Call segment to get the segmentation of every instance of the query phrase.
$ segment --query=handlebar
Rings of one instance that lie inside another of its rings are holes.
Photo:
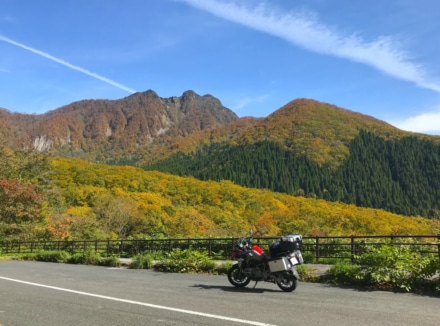
[[[237,244],[240,248],[244,248],[246,249],[251,247],[252,242],[253,238],[251,237],[247,237],[249,238],[240,237]]]

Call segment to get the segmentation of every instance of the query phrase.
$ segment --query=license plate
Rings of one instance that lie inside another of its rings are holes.
[[[295,266],[293,265],[298,265],[299,263],[296,257],[291,257],[290,260],[292,265]]]

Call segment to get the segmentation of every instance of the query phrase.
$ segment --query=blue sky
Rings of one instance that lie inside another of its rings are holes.
[[[310,98],[376,117],[404,130],[440,135],[440,1],[436,0],[233,0],[37,0],[0,0],[0,107],[16,112],[40,114],[82,99],[119,99],[138,91],[154,90],[160,97],[180,96],[185,90],[193,90],[200,95],[211,94],[239,116],[265,117],[295,98]]]

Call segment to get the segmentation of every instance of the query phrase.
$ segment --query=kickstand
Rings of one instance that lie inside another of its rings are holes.
[[[258,282],[258,281],[256,281],[254,287],[253,286],[254,290],[256,286]]]

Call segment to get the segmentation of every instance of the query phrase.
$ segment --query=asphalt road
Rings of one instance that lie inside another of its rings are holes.
[[[282,292],[275,284],[259,283],[255,289],[252,282],[246,289],[236,289],[230,285],[225,276],[180,274],[172,274],[143,270],[62,264],[14,261],[0,261],[0,326],[12,326],[91,325],[95,326],[132,325],[298,325],[352,326],[357,325],[412,325],[440,325],[440,299],[424,296],[376,291],[370,292],[300,282],[297,289],[291,293]]]

